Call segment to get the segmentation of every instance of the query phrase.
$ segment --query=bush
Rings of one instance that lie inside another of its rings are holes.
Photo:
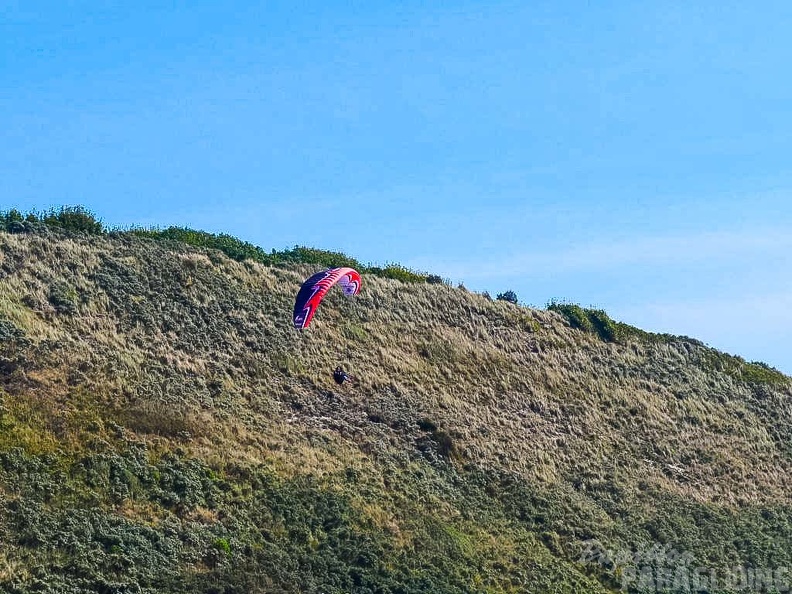
[[[64,206],[58,210],[52,209],[44,213],[40,217],[40,221],[50,227],[58,227],[66,230],[94,234],[100,234],[104,232],[104,228],[101,222],[96,218],[94,214],[81,206]]]
[[[561,303],[553,301],[547,305],[547,310],[556,312],[565,317],[572,328],[579,329],[596,335],[605,342],[618,342],[622,337],[622,327],[627,328],[626,325],[619,324],[611,319],[603,309],[597,309],[583,308],[576,304]]]
[[[427,281],[427,276],[423,274],[419,273],[397,264],[389,264],[384,269],[379,267],[363,269],[366,272],[371,273],[382,277],[401,281],[407,283],[419,283]]]
[[[217,249],[236,261],[242,261],[248,259],[267,264],[272,263],[273,258],[261,248],[250,243],[242,241],[228,234],[214,234],[202,231],[197,231],[192,229],[172,226],[162,230],[154,228],[148,229],[134,229],[129,232],[134,235],[167,241],[175,241],[202,248]]]
[[[217,250],[236,261],[252,260],[269,266],[289,263],[314,265],[326,267],[350,267],[364,273],[408,283],[451,284],[449,279],[412,270],[399,264],[391,263],[384,267],[363,265],[355,259],[342,253],[296,245],[290,249],[268,252],[260,247],[225,233],[216,234],[184,227],[173,226],[163,229],[155,227],[147,228],[134,227],[121,233],[162,241],[179,242],[196,247]],[[39,213],[33,211],[25,215],[16,208],[0,212],[0,230],[13,233],[32,232],[45,232],[49,228],[100,235],[106,231],[103,224],[88,210],[81,206],[64,206]]]
[[[456,447],[451,436],[447,432],[440,430],[436,430],[431,432],[431,440],[436,443],[438,456],[439,455],[447,460],[456,456]]]
[[[24,332],[11,321],[7,319],[0,317],[0,343],[5,342],[9,342],[25,338],[24,337]]]
[[[64,206],[57,209],[51,209],[40,213],[32,211],[24,215],[16,209],[0,212],[0,230],[16,233],[33,231],[42,225],[49,228],[55,228],[67,231],[86,233],[96,235],[104,233],[104,226],[93,213],[81,206]]]
[[[740,371],[740,376],[746,381],[754,383],[779,384],[788,384],[791,380],[775,368],[763,362],[755,361],[742,364]]]
[[[419,420],[418,424],[419,428],[423,431],[430,432],[435,432],[438,428],[436,424],[427,418],[422,418],[424,419]]]
[[[572,328],[579,329],[588,332],[593,332],[593,326],[587,315],[585,310],[577,304],[570,304],[557,302],[553,301],[548,304],[546,308],[549,311],[553,311],[561,315],[566,318]]]
[[[218,551],[227,556],[231,556],[231,547],[229,541],[225,538],[217,538],[213,544],[214,549]]]
[[[449,279],[444,279],[438,275],[430,274],[426,276],[426,283],[431,284],[443,284],[448,286],[452,285]]]
[[[73,314],[77,311],[78,294],[74,288],[65,283],[61,282],[51,286],[48,296],[48,300],[55,310],[61,313]]]
[[[511,290],[508,290],[504,292],[497,295],[496,299],[509,302],[514,304],[518,304],[518,298],[515,292]]]
[[[342,253],[302,246],[296,246],[292,249],[278,252],[272,251],[272,257],[278,262],[285,262],[320,265],[328,268],[333,267],[349,267],[354,268],[361,272],[365,270],[358,261]]]
[[[617,325],[607,314],[603,309],[587,309],[586,313],[595,333],[605,342],[617,342],[619,337]]]
[[[21,212],[16,209],[11,209],[11,210],[0,212],[0,229],[7,231],[13,231],[14,227],[23,223],[24,217]]]

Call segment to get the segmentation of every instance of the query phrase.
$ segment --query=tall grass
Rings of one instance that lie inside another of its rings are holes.
[[[320,250],[287,249],[293,260],[267,261],[273,255],[219,236],[177,232],[170,238],[130,232],[61,232],[0,233],[4,272],[0,284],[0,520],[4,533],[0,587],[3,591],[284,592],[609,592],[621,588],[617,567],[580,563],[581,547],[595,539],[612,550],[631,551],[657,544],[690,553],[704,567],[781,567],[790,565],[792,444],[789,378],[762,364],[746,362],[682,337],[655,338],[626,329],[599,310],[576,307],[531,309],[434,282],[372,274],[355,299],[331,290],[307,331],[295,331],[290,322],[294,296],[308,269],[350,262]],[[330,374],[340,363],[358,382],[337,387]]]

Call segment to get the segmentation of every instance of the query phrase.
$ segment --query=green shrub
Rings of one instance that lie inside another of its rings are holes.
[[[24,331],[19,328],[10,320],[0,317],[0,343],[5,342],[17,341],[24,338]]]
[[[743,381],[753,384],[785,385],[790,383],[790,378],[774,368],[763,362],[747,362],[739,356],[732,355],[713,349],[707,349],[699,355],[699,364],[704,370],[724,373]]]
[[[282,262],[308,264],[320,265],[327,268],[334,267],[352,267],[363,273],[363,268],[358,261],[342,253],[302,246],[296,246],[290,250],[278,251],[273,251],[272,256],[277,262]]]
[[[419,428],[423,431],[429,432],[433,432],[438,429],[437,425],[429,419],[425,418],[419,420],[418,424]]]
[[[619,342],[630,327],[616,322],[610,318],[604,310],[600,309],[583,308],[576,304],[563,303],[552,301],[547,305],[547,309],[560,314],[566,318],[571,327],[595,334],[602,340],[606,342]]]
[[[557,312],[567,319],[572,328],[579,329],[590,333],[594,333],[594,327],[585,310],[577,304],[562,303],[553,301],[547,305],[547,310]]]
[[[81,206],[64,206],[59,209],[52,209],[39,216],[40,221],[50,227],[58,227],[68,231],[82,232],[92,234],[100,234],[104,232],[104,228],[102,224],[93,213]]]
[[[163,230],[154,228],[148,229],[135,228],[130,231],[131,234],[158,240],[179,242],[202,248],[217,249],[236,261],[242,261],[248,259],[267,264],[272,264],[275,259],[261,248],[250,243],[242,241],[228,234],[216,234],[180,227],[171,226]]]
[[[514,304],[518,304],[518,298],[515,292],[511,290],[508,290],[504,292],[497,295],[496,298],[497,300],[506,301]]]
[[[777,384],[786,384],[790,382],[790,378],[786,376],[775,368],[763,362],[754,361],[752,362],[743,363],[740,372],[741,377],[746,381],[754,383]]]
[[[218,551],[222,553],[227,556],[231,556],[231,547],[229,541],[225,538],[218,538],[213,542],[213,547]]]
[[[16,209],[0,212],[0,230],[16,233],[34,231],[39,227],[54,228],[72,232],[78,232],[96,235],[104,233],[104,226],[93,213],[81,206],[63,206],[57,209],[53,208],[42,212],[32,211],[24,215]]]
[[[363,271],[383,278],[387,278],[407,283],[420,283],[427,282],[427,275],[415,271],[395,263],[390,263],[385,268],[377,267],[365,267]]]
[[[0,212],[0,228],[5,231],[12,231],[15,226],[22,224],[25,219],[21,212],[16,209],[11,209],[7,211]]]
[[[75,313],[77,309],[78,293],[74,288],[67,284],[62,282],[51,286],[49,291],[48,300],[59,313]]]
[[[429,284],[443,284],[448,286],[452,285],[450,279],[444,279],[438,275],[432,274],[426,275],[426,282]],[[464,289],[463,284],[459,287]]]
[[[436,443],[438,455],[446,459],[450,459],[456,456],[456,447],[450,434],[445,431],[440,430],[436,430],[431,432],[431,440]]]
[[[617,325],[607,314],[603,309],[590,309],[586,310],[587,316],[596,334],[605,342],[617,342],[619,338]]]

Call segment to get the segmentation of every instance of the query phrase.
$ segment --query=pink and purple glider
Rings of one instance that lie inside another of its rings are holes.
[[[308,278],[301,287],[296,298],[293,317],[294,326],[299,329],[306,328],[310,323],[318,307],[328,290],[337,283],[341,286],[345,295],[350,296],[358,294],[361,286],[361,277],[357,271],[348,267],[338,267],[325,270],[317,273]]]

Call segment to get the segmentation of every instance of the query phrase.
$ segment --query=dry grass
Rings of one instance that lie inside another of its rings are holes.
[[[309,329],[299,333],[290,326],[292,298],[311,268],[280,269],[239,262],[197,250],[169,251],[151,242],[102,238],[53,240],[38,236],[1,234],[0,249],[5,275],[0,283],[0,317],[16,325],[30,342],[23,371],[28,393],[9,397],[20,415],[33,394],[45,394],[43,409],[31,417],[31,426],[43,426],[37,449],[45,449],[68,434],[75,448],[92,422],[100,435],[111,438],[111,421],[140,438],[171,440],[209,456],[220,444],[225,456],[273,461],[285,473],[331,474],[349,466],[366,465],[382,453],[416,452],[420,419],[427,419],[452,438],[458,463],[498,468],[548,484],[578,481],[595,486],[618,478],[633,488],[647,484],[700,501],[738,502],[789,501],[790,455],[778,435],[790,435],[789,387],[770,387],[772,398],[759,399],[753,388],[729,375],[697,366],[703,347],[684,342],[609,344],[573,329],[556,313],[527,309],[443,285],[412,285],[365,275],[362,294],[351,300],[332,290]],[[52,304],[51,288],[60,284],[73,289],[74,310],[66,312]],[[359,384],[337,388],[329,374],[340,363],[359,378]],[[57,433],[43,417],[64,418]],[[32,438],[18,435],[12,438],[29,446]],[[76,393],[84,402],[75,409]]]
[[[384,545],[379,555],[412,574],[438,566],[471,591],[550,591],[560,579],[559,591],[604,591],[608,587],[581,573],[572,549],[591,534],[629,547],[670,533],[703,555],[745,554],[739,543],[724,548],[683,527],[701,514],[716,514],[702,525],[724,539],[747,517],[751,542],[761,544],[776,524],[751,515],[756,510],[788,510],[792,433],[792,395],[789,382],[761,382],[761,369],[745,374],[733,361],[686,339],[650,341],[638,336],[623,344],[606,344],[593,335],[572,329],[560,314],[517,306],[444,285],[411,285],[366,274],[361,294],[352,300],[331,290],[309,329],[299,332],[290,325],[294,294],[313,267],[278,268],[231,260],[215,252],[121,236],[71,239],[0,234],[0,452],[13,498],[35,487],[44,499],[65,476],[70,486],[58,492],[53,508],[66,512],[96,504],[125,522],[119,536],[144,525],[164,539],[175,524],[182,527],[197,552],[206,541],[210,551],[192,556],[187,564],[200,579],[215,579],[229,560],[258,560],[238,570],[241,577],[260,565],[261,534],[269,534],[287,556],[299,551],[336,561],[336,549],[326,550],[324,522],[345,521],[337,552],[362,537]],[[33,580],[19,562],[27,550],[0,559],[0,580]],[[337,387],[330,374],[340,363],[358,379]],[[297,521],[294,526],[267,516],[267,501]],[[60,576],[66,553],[54,551],[50,574]],[[43,525],[57,526],[57,516],[33,506]],[[119,466],[118,484],[111,488],[108,459]],[[57,527],[69,539],[80,526]],[[28,458],[38,464],[35,474],[25,472]],[[274,584],[268,574],[258,584]]]

